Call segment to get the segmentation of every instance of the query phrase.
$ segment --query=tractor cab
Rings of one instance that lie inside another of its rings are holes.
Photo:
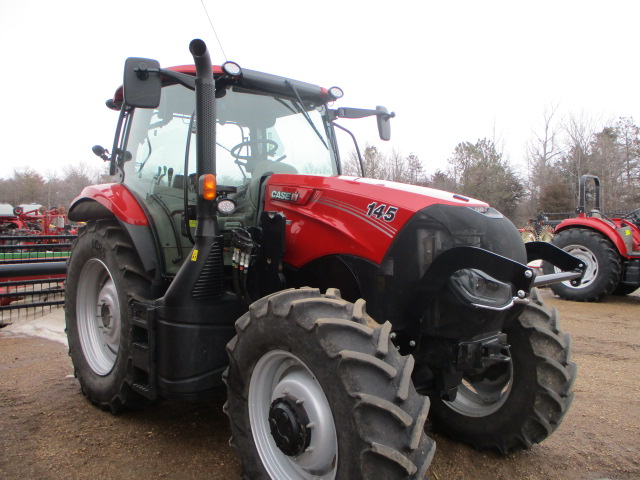
[[[249,70],[242,71],[242,75],[229,75],[224,68],[214,67],[216,107],[215,170],[218,199],[218,222],[222,232],[228,234],[232,229],[256,226],[260,207],[261,188],[266,178],[273,174],[301,174],[327,177],[341,173],[334,131],[331,123],[336,117],[356,118],[376,114],[381,135],[388,137],[388,118],[392,116],[379,106],[377,110],[348,109],[330,110],[328,104],[343,95],[339,88],[324,89],[314,85]],[[150,108],[134,108],[128,103],[139,104],[137,100],[127,102],[127,89],[133,90],[126,82],[106,104],[122,114],[114,143],[113,154],[110,158],[100,146],[93,152],[112,162],[112,173],[135,197],[144,210],[147,218],[153,218],[164,261],[163,272],[174,275],[192,247],[195,229],[198,179],[196,156],[196,134],[197,128],[196,99],[193,87],[195,71],[194,65],[163,70],[162,91],[155,106]]]
[[[223,195],[235,202],[235,209],[219,216],[220,227],[223,232],[232,228],[252,226],[256,221],[260,184],[265,177],[274,173],[300,173],[326,175],[336,174],[338,169],[325,107],[321,99],[300,101],[280,95],[268,95],[257,92],[239,91],[230,84],[217,89],[216,179],[219,191],[224,191]],[[163,87],[160,104],[155,109],[137,109],[123,126],[122,149],[128,153],[120,171],[121,181],[140,198],[152,218],[169,217],[158,222],[160,241],[165,250],[165,270],[174,274],[180,263],[171,260],[182,257],[181,250],[191,250],[195,216],[197,183],[196,172],[196,117],[194,92],[178,84]]]

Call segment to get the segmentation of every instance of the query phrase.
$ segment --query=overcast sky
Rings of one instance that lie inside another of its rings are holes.
[[[385,144],[378,140],[374,118],[341,121],[357,134],[362,148],[367,141],[389,152],[394,148],[404,156],[414,152],[420,157],[428,173],[444,167],[458,142],[496,137],[513,163],[521,163],[524,144],[539,125],[545,105],[560,104],[560,112],[584,113],[599,118],[633,117],[640,121],[638,41],[640,18],[640,0],[477,1],[327,0],[314,3],[288,0],[236,1],[204,0],[227,58],[243,66],[328,87],[338,85],[346,94],[335,106],[370,108],[383,104],[398,115],[392,122],[392,141]],[[0,177],[10,176],[14,170],[29,166],[44,174],[61,172],[63,166],[84,161],[97,166],[101,161],[90,152],[95,143],[110,148],[117,116],[103,105],[121,82],[124,60],[130,56],[156,58],[164,68],[192,62],[187,46],[193,37],[206,40],[214,63],[226,60],[206,17],[201,0],[55,0],[0,0],[0,85],[4,104],[0,142]]]

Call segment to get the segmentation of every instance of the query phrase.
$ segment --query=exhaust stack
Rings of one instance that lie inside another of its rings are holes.
[[[216,174],[216,118],[215,95],[215,82],[212,71],[212,65],[205,41],[198,39],[193,39],[190,44],[189,48],[194,60],[196,71],[196,129],[197,133],[196,152],[196,172],[198,179],[205,174]],[[217,214],[214,201],[207,201],[199,194],[197,198],[197,221],[196,236],[219,236],[219,228],[217,222]]]
[[[184,306],[189,304],[193,306],[220,298],[224,295],[222,240],[217,219],[216,200],[205,200],[201,192],[197,194],[197,224],[193,248],[190,255],[183,264],[163,298],[164,306]],[[215,82],[213,77],[211,60],[204,41],[196,39],[189,44],[196,68],[196,121],[197,151],[196,172],[198,179],[205,174],[215,174],[215,144],[216,135]]]

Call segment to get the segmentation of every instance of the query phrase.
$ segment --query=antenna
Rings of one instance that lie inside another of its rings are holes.
[[[228,60],[221,43],[214,26],[208,13],[207,9],[205,5],[204,0],[201,0],[202,5],[215,36],[226,62]]]

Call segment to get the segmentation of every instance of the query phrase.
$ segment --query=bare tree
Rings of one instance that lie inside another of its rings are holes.
[[[366,144],[362,158],[362,165],[364,168],[364,176],[369,178],[382,179],[387,179],[388,162],[385,156],[374,145]],[[361,165],[356,151],[351,151],[347,160],[343,165],[343,172],[345,175],[362,176]]]
[[[406,161],[397,150],[394,150],[389,158],[388,158],[386,163],[388,164],[387,171],[385,178],[386,179],[397,182],[405,183],[408,181],[407,168]]]
[[[562,152],[559,143],[559,129],[556,116],[559,104],[551,104],[544,107],[542,118],[542,126],[539,132],[533,132],[533,137],[527,145],[526,150],[527,179],[526,186],[532,207],[536,209],[540,209],[540,199],[543,188],[553,180],[550,174],[553,162],[558,159]]]
[[[96,166],[87,164],[86,162],[81,162],[74,165],[68,165],[63,168],[63,177],[61,181],[65,187],[57,198],[58,200],[57,205],[51,205],[51,207],[58,206],[68,207],[72,200],[81,193],[84,187],[101,182],[103,172],[102,165]]]
[[[412,153],[406,157],[407,173],[407,177],[406,181],[411,184],[422,185],[426,183],[424,168],[422,162],[418,156]]]
[[[632,118],[624,117],[620,117],[614,126],[621,151],[624,173],[623,182],[628,189],[635,190],[640,188],[640,128],[634,124]]]
[[[594,136],[598,131],[603,122],[595,118],[587,116],[583,111],[580,115],[570,115],[563,123],[564,143],[563,154],[559,162],[566,181],[571,187],[574,197],[577,198],[579,180],[582,175],[595,172],[593,158],[590,158],[590,153],[591,143]]]

